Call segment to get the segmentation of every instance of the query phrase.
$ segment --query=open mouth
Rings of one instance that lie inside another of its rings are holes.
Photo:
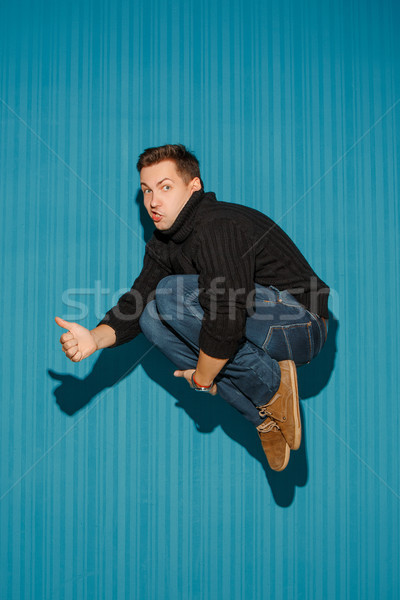
[[[161,213],[156,213],[153,209],[151,212],[151,217],[155,223],[158,223],[163,217],[164,216],[159,214]]]
[[[162,215],[159,214],[153,211],[152,210],[151,216],[154,222],[159,222],[161,220],[162,216]]]

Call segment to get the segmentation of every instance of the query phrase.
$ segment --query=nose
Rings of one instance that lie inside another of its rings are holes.
[[[150,203],[151,208],[155,208],[160,205],[159,199],[157,195],[158,194],[153,193],[152,196]]]
[[[158,206],[160,203],[160,198],[159,194],[156,193],[158,192],[153,192],[151,195],[150,206]]]

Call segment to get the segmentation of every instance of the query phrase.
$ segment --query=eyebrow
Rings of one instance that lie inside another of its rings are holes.
[[[168,179],[169,180],[174,183],[174,181],[170,178],[166,177],[164,178],[156,184],[157,186],[161,184],[163,182]],[[144,182],[141,182],[141,185],[146,185],[144,186],[150,187],[149,185]]]

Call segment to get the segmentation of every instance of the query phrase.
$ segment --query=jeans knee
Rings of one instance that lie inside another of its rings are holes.
[[[177,277],[174,275],[170,275],[163,278],[158,284],[156,288],[155,295],[155,300],[158,310],[161,315],[167,315],[171,310],[176,303],[177,295]]]
[[[171,275],[164,277],[158,284],[155,293],[155,299],[158,311],[165,321],[170,321],[180,317],[183,311],[183,307],[185,303],[185,299],[198,289],[198,275],[186,274],[179,274],[177,275]]]
[[[163,295],[165,292],[165,290],[170,291],[168,290],[172,290],[177,287],[176,286],[176,280],[177,276],[175,275],[168,275],[160,280],[156,288],[156,300],[158,295]]]

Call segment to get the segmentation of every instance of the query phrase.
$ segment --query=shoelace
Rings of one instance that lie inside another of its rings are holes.
[[[265,404],[264,406],[260,407],[258,407],[260,417],[265,417],[270,416],[270,414],[267,409]]]
[[[280,430],[280,428],[277,423],[273,420],[271,420],[267,423],[264,423],[259,426],[258,425],[258,430],[264,432],[269,432],[273,430],[274,429]]]
[[[286,416],[282,417],[284,418],[279,418],[276,414],[267,410],[267,405],[263,405],[265,406],[257,407],[259,412],[260,417],[264,418],[269,417],[272,419],[283,422],[287,421],[286,420]]]

